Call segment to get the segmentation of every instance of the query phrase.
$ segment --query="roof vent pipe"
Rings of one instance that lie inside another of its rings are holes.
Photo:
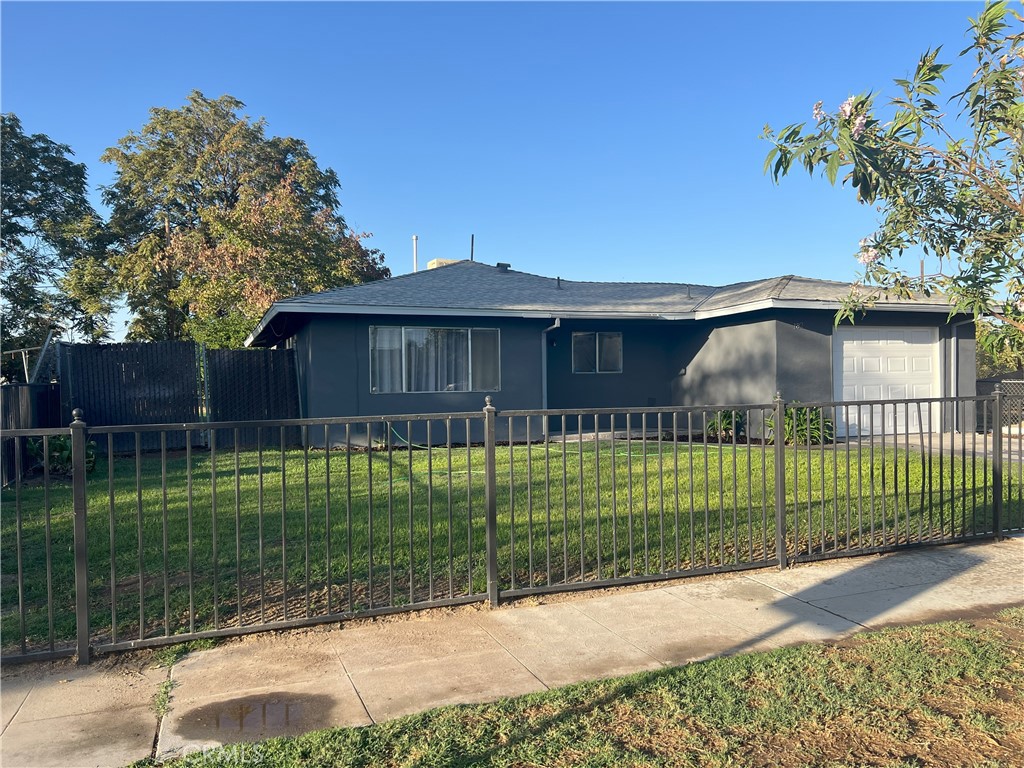
[[[556,278],[556,290],[561,290],[561,283],[560,276]]]
[[[414,273],[418,271],[418,236],[414,234],[412,237],[413,253],[413,271]]]

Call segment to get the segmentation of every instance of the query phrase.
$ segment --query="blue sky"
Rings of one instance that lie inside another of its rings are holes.
[[[892,78],[908,76],[923,50],[943,43],[947,61],[966,46],[967,17],[976,15],[982,3],[49,3],[2,2],[2,107],[20,116],[25,128],[71,145],[95,188],[113,179],[98,156],[129,130],[142,127],[152,106],[178,107],[193,88],[215,97],[227,92],[245,102],[248,115],[266,117],[269,133],[304,138],[322,165],[333,167],[341,178],[343,211],[352,229],[370,231],[395,274],[411,271],[411,235],[419,235],[420,259],[468,257],[471,232],[481,262],[507,261],[520,270],[578,280],[649,280],[718,284],[790,273],[830,279],[855,279],[857,241],[874,230],[877,213],[856,203],[852,192],[795,174],[776,188],[761,171],[768,144],[758,138],[763,126],[810,120],[813,102],[821,98],[832,111],[851,93],[872,90],[893,94]]]

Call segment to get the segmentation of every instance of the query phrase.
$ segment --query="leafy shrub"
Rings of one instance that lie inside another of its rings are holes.
[[[833,442],[835,437],[834,423],[830,418],[823,418],[823,410],[819,407],[792,405],[785,408],[783,431],[783,442],[787,445],[816,445]],[[765,418],[765,425],[769,435],[769,442],[774,443],[776,432],[775,428],[774,417]]]
[[[60,475],[71,475],[73,470],[72,451],[72,438],[68,435],[56,435],[48,438],[48,457],[44,457],[43,440],[39,438],[29,440],[27,446],[30,455],[42,470],[48,460],[50,473]],[[91,472],[95,469],[96,461],[96,445],[94,441],[86,441],[85,466],[87,472]]]
[[[734,436],[738,437],[745,434],[745,419],[742,412],[733,410],[716,412],[715,416],[707,422],[706,433],[710,436],[717,437],[720,441],[732,440]]]

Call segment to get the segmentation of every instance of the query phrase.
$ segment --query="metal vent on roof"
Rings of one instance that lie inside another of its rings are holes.
[[[497,262],[496,266],[499,272],[508,272],[511,266],[510,263],[502,262]]]

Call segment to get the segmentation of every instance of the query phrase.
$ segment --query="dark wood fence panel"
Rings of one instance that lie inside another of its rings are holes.
[[[52,384],[13,384],[0,387],[0,429],[6,430],[13,429],[52,428],[67,426],[70,420],[62,421],[60,403],[60,384]],[[27,444],[25,438],[5,438],[0,445],[0,485],[5,487],[14,480],[15,465],[14,448],[15,439],[21,441],[23,463],[28,463]]]
[[[184,341],[91,345],[62,345],[62,398],[66,419],[69,423],[71,409],[80,408],[85,412],[85,421],[91,426],[195,422],[203,420],[201,383],[196,344]],[[118,452],[135,450],[135,436],[131,434],[114,435],[114,450]],[[141,433],[141,449],[146,450],[160,449],[157,433]],[[181,449],[185,447],[184,432],[167,433],[168,448]],[[193,445],[201,445],[206,436],[193,432]]]
[[[241,421],[300,418],[294,350],[250,349],[242,350],[210,349],[205,354],[206,389],[209,421]],[[239,446],[253,447],[258,443],[255,429],[242,429],[239,433]],[[293,444],[301,439],[298,428],[284,431],[286,440]],[[234,435],[218,435],[218,444],[233,445]]]

